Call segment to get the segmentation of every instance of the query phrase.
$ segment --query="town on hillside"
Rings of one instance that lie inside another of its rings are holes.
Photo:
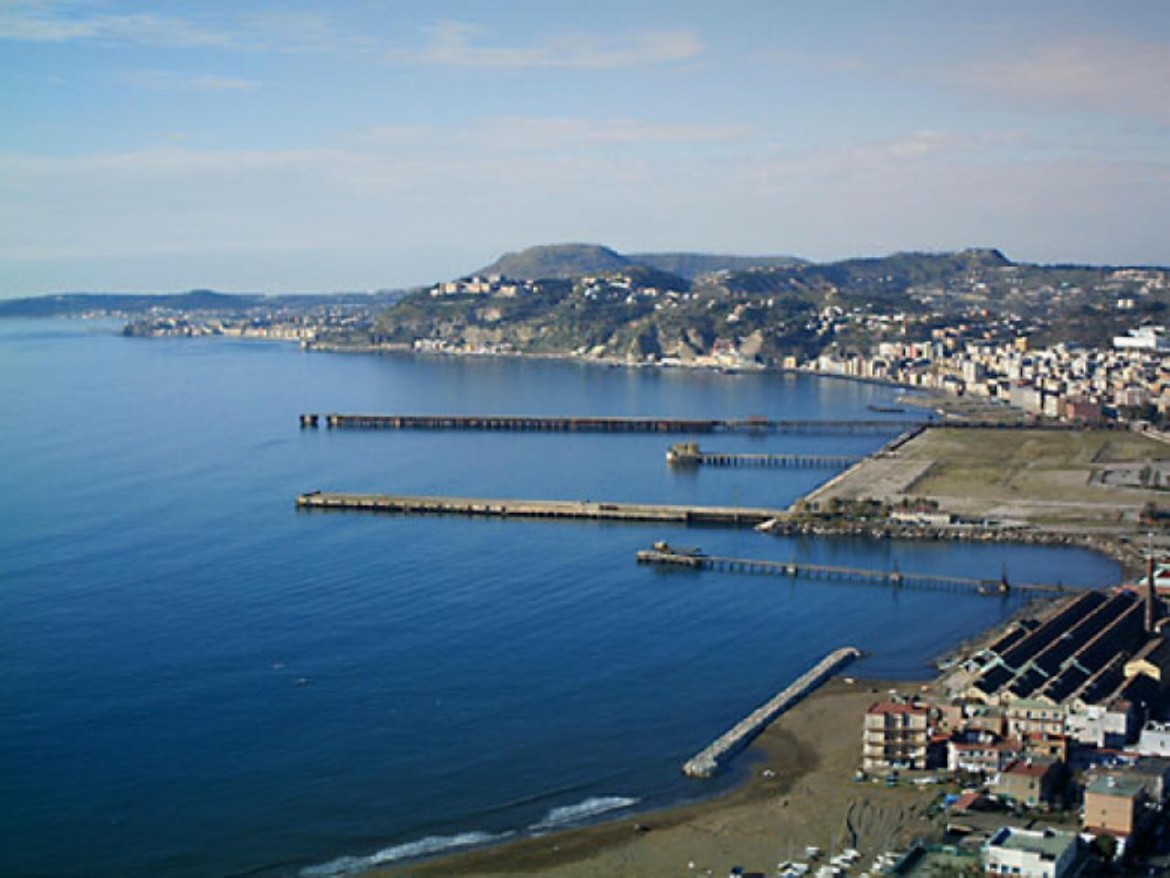
[[[1170,300],[1170,270],[1144,267],[1039,266],[1012,262],[994,249],[944,254],[905,254],[819,265],[791,259],[745,266],[744,258],[652,253],[628,258],[603,248],[565,245],[511,254],[485,270],[413,291],[347,296],[330,303],[327,297],[259,296],[106,297],[118,305],[102,308],[102,297],[74,296],[7,304],[14,314],[36,302],[41,310],[126,316],[126,335],[157,336],[221,335],[294,341],[311,350],[555,356],[634,366],[683,367],[730,371],[779,369],[894,383],[1022,418],[1049,418],[1084,424],[1159,424],[1170,414],[1170,339],[1164,327]],[[686,276],[673,272],[684,265],[701,272]]]

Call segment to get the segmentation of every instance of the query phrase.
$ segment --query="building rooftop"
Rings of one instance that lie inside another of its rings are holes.
[[[990,661],[968,689],[978,697],[995,700],[1007,697],[1015,700],[1028,699],[1057,706],[1075,697],[1087,703],[1098,703],[1120,693],[1125,681],[1122,670],[1130,656],[1145,647],[1147,640],[1143,624],[1143,606],[1138,596],[1130,592],[1089,592],[1080,596]]]
[[[871,715],[900,714],[925,715],[929,713],[927,706],[919,703],[892,701],[885,701],[872,704],[866,712]]]
[[[1015,760],[1004,769],[1003,774],[1026,776],[1038,778],[1043,778],[1055,763],[1049,760]]]
[[[1118,774],[1107,774],[1096,778],[1085,788],[1086,795],[1090,794],[1112,796],[1130,799],[1136,798],[1145,790],[1146,779]]]
[[[1050,829],[1039,830],[1027,830],[1014,827],[1002,827],[987,841],[987,846],[1038,854],[1043,859],[1057,859],[1071,846],[1076,845],[1077,835],[1073,833]]]

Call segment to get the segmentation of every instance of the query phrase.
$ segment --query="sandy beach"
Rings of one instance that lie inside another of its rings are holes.
[[[733,866],[742,866],[748,874],[774,874],[779,861],[804,859],[805,846],[814,845],[825,851],[854,847],[860,851],[867,867],[877,853],[903,846],[929,829],[924,812],[939,792],[937,787],[906,785],[895,787],[853,780],[860,763],[862,721],[866,708],[894,688],[907,695],[923,685],[835,678],[776,721],[758,738],[751,750],[736,757],[752,765],[752,778],[742,787],[722,797],[669,810],[620,818],[608,823],[370,873],[380,876],[505,876],[522,874],[574,878],[602,876],[726,875]]]

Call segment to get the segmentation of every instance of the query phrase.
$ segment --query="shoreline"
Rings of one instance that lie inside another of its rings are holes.
[[[966,542],[1077,548],[1094,552],[1117,563],[1121,568],[1122,580],[1144,574],[1145,557],[1142,547],[1108,533],[1095,534],[1079,531],[1035,527],[1002,529],[974,526],[963,527],[919,525],[861,521],[829,522],[777,520],[759,527],[760,531],[779,536],[852,537],[873,540],[901,540],[921,542]]]
[[[785,845],[800,852],[807,843],[829,849],[841,827],[854,807],[888,807],[917,818],[937,787],[887,790],[855,785],[850,775],[860,762],[861,721],[850,719],[892,685],[907,693],[921,687],[921,683],[870,681],[848,684],[836,678],[775,721],[741,757],[750,774],[732,790],[699,801],[643,812],[622,809],[611,818],[592,825],[530,837],[521,836],[428,859],[382,865],[353,874],[397,878],[401,876],[542,874],[560,878],[587,878],[594,875],[635,875],[686,874],[689,862],[698,864],[695,875],[710,869],[721,875],[737,864],[768,872],[786,856]],[[413,356],[508,357],[565,361],[605,367],[683,369],[723,373],[738,371],[712,365],[640,364],[563,355],[350,350],[336,352],[409,354]],[[995,541],[1029,542],[1080,545],[1086,536],[1035,528],[1018,535],[1001,534]],[[905,385],[801,370],[764,368],[739,370],[748,373],[834,377],[897,388]],[[890,539],[890,533],[873,534],[871,525],[853,531],[835,530],[815,535],[850,535]],[[963,539],[958,535],[920,532],[897,534],[902,539]],[[1123,562],[1115,553],[1095,545],[1088,547]]]
[[[597,823],[534,836],[517,837],[423,859],[385,864],[358,873],[364,878],[431,878],[438,876],[477,876],[493,878],[522,874],[567,878],[591,878],[614,875],[635,876],[727,874],[734,864],[770,874],[781,859],[802,859],[805,847],[837,848],[851,816],[862,813],[892,817],[849,843],[870,858],[884,851],[891,828],[903,846],[921,829],[918,822],[939,788],[912,784],[893,787],[857,782],[864,710],[894,688],[907,695],[935,683],[859,679],[837,675],[770,724],[740,757],[749,769],[735,788],[703,798],[648,811],[629,810]]]
[[[932,660],[932,672],[921,679],[892,680],[851,676],[842,671],[771,722],[739,756],[741,775],[733,787],[662,807],[638,810],[637,805],[585,825],[483,841],[475,846],[378,865],[352,874],[360,878],[439,878],[443,876],[491,878],[533,874],[553,878],[654,878],[666,874],[718,876],[739,865],[754,873],[771,874],[779,862],[803,860],[806,846],[815,845],[828,855],[847,846],[858,849],[864,863],[889,850],[901,850],[938,825],[930,807],[947,785],[910,779],[892,787],[877,781],[858,783],[864,713],[869,706],[895,692],[905,696],[940,688],[948,672],[941,664],[980,649],[1024,616],[1044,615],[1066,597],[1029,601],[1006,619],[968,637]],[[925,778],[934,772],[915,772]]]

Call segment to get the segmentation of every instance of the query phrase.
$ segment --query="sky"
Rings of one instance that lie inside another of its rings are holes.
[[[1170,3],[1165,0],[983,0],[977,4],[942,0],[591,0],[333,0],[322,2],[259,0],[0,0],[0,298],[66,291],[351,291],[409,287],[464,275],[513,250],[544,243],[595,242],[621,250],[795,255],[819,261],[896,252],[998,247],[1016,261],[1170,265]]]

